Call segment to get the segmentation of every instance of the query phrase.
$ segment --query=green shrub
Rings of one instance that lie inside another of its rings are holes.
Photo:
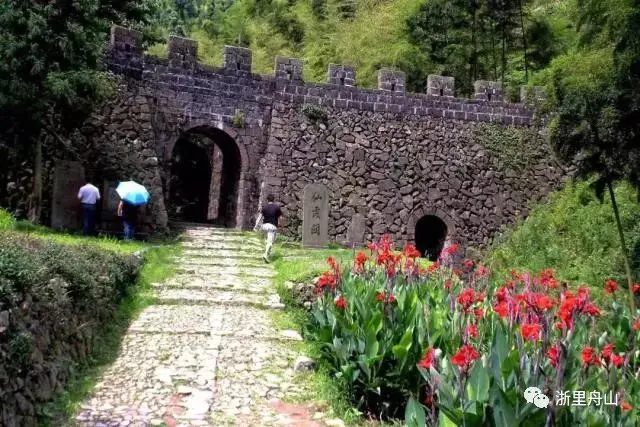
[[[586,181],[568,185],[562,190],[552,195],[550,201],[534,208],[526,220],[508,230],[499,238],[488,252],[487,260],[494,270],[506,271],[511,268],[539,271],[545,268],[554,268],[559,278],[578,283],[583,283],[600,287],[604,280],[611,277],[622,282],[626,281],[618,234],[611,205],[607,197],[603,204],[597,200]],[[635,191],[628,185],[620,184],[615,190],[629,251],[637,258],[640,245],[640,205],[637,201]]]
[[[322,107],[315,104],[304,104],[302,107],[302,111],[304,115],[308,117],[310,120],[315,121],[325,122],[327,119],[327,113]]]
[[[12,215],[8,212],[2,209],[0,209],[0,231],[3,230],[9,230],[13,228],[15,223],[15,220]]]
[[[29,397],[33,404],[41,404],[46,397],[31,398],[34,394],[32,377],[50,376],[52,382],[62,384],[69,375],[74,366],[85,362],[92,354],[92,342],[102,327],[112,322],[115,311],[136,282],[140,260],[136,257],[105,250],[96,245],[83,244],[75,245],[66,245],[12,231],[1,231],[0,236],[0,314],[10,321],[0,331],[0,371],[11,373],[9,378],[0,374],[0,390],[7,391],[0,398],[0,405],[16,405],[12,400],[16,394]]]

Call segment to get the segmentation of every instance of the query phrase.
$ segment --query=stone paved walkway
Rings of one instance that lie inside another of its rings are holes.
[[[314,421],[291,418],[292,411],[277,410],[282,404],[275,400],[301,391],[292,384],[293,362],[298,355],[285,343],[302,339],[295,331],[278,331],[272,326],[270,311],[283,309],[270,279],[274,273],[260,258],[261,243],[257,237],[248,237],[236,232],[202,226],[188,226],[185,233],[184,252],[178,261],[179,273],[165,283],[153,285],[159,301],[145,310],[132,324],[124,338],[120,356],[106,372],[74,418],[76,426],[208,426],[231,425],[254,426],[288,425],[307,426],[319,425]]]

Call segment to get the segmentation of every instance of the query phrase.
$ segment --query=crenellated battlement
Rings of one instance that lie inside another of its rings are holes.
[[[115,72],[138,78],[158,78],[158,73],[175,88],[183,87],[186,92],[206,92],[212,94],[217,90],[243,94],[246,98],[251,91],[255,92],[255,102],[263,102],[266,95],[277,102],[297,104],[308,103],[339,108],[352,108],[368,111],[424,115],[464,120],[492,122],[521,125],[530,123],[536,111],[524,105],[544,100],[545,94],[543,88],[521,88],[521,103],[505,103],[503,87],[500,82],[481,80],[475,82],[473,99],[457,98],[455,92],[455,78],[448,76],[428,75],[426,93],[412,93],[406,91],[406,75],[403,71],[392,68],[381,68],[377,74],[377,89],[357,87],[355,66],[341,64],[329,64],[326,83],[305,82],[303,76],[303,62],[299,58],[275,57],[274,76],[264,76],[252,73],[252,52],[246,48],[231,46],[224,46],[223,66],[219,68],[207,66],[197,61],[198,43],[194,40],[171,35],[168,44],[168,61],[144,55],[141,48],[142,34],[122,27],[114,26],[111,31],[110,46],[110,65]],[[237,76],[232,83],[226,76]],[[272,86],[268,88],[269,80]]]

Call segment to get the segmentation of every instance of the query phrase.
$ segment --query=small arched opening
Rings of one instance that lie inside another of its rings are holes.
[[[201,126],[190,129],[182,134],[173,147],[170,165],[170,177],[167,194],[169,195],[167,204],[170,217],[175,220],[215,224],[227,227],[236,226],[241,170],[241,154],[235,141],[225,131],[209,126]]]
[[[433,215],[425,215],[416,222],[415,229],[415,243],[416,247],[424,257],[436,262],[444,246],[447,236],[448,229],[444,221],[438,217]]]

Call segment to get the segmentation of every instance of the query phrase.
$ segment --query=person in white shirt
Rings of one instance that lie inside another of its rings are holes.
[[[99,199],[100,201],[100,193],[97,187],[88,182],[83,186],[81,187],[78,193],[78,198],[82,204],[83,214],[83,231],[85,235],[93,235],[95,232],[95,224],[96,204]]]

